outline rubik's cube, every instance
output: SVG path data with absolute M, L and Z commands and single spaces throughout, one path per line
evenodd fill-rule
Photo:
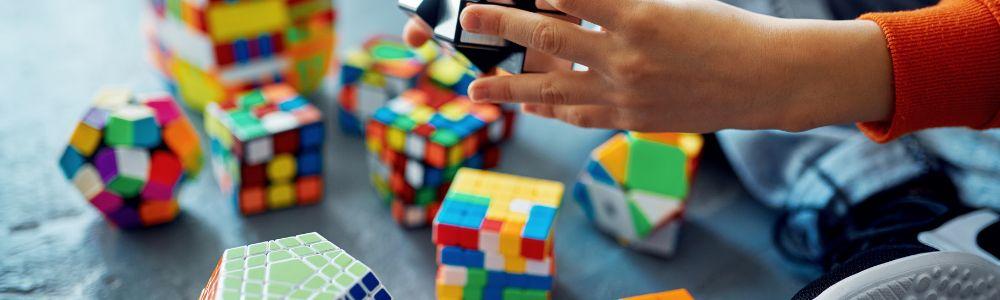
M 206 131 L 211 138 L 211 150 L 214 172 L 222 190 L 233 199 L 236 207 L 244 214 L 251 214 L 298 205 L 314 204 L 321 200 L 323 194 L 322 149 L 324 130 L 320 111 L 286 84 L 275 84 L 248 92 L 237 98 L 217 103 L 210 103 L 205 112 Z
M 499 161 L 499 144 L 510 136 L 515 112 L 505 110 L 494 104 L 475 104 L 464 97 L 437 97 L 422 90 L 410 90 L 377 111 L 366 126 L 366 140 L 371 179 L 379 197 L 390 204 L 393 218 L 406 228 L 429 225 L 449 185 L 460 167 L 493 168 Z
M 202 163 L 202 153 L 198 136 L 192 125 L 169 95 L 164 93 L 134 97 L 129 90 L 113 89 L 104 89 L 97 95 L 93 105 L 76 127 L 60 160 L 61 169 L 88 201 L 102 213 L 106 219 L 122 228 L 132 228 L 156 225 L 174 220 L 179 211 L 177 199 L 181 184 L 200 171 Z
M 430 42 L 419 49 L 412 49 L 407 46 L 397 37 L 382 35 L 377 35 L 365 42 L 362 48 L 351 52 L 343 59 L 341 70 L 341 89 L 339 97 L 338 117 L 343 131 L 357 135 L 363 135 L 363 126 L 375 111 L 403 92 L 416 87 L 426 69 L 426 64 L 437 57 L 439 53 Z
M 670 256 L 674 252 L 685 204 L 703 142 L 701 136 L 694 134 L 672 133 L 658 133 L 654 134 L 630 132 L 616 135 L 593 151 L 574 189 L 574 196 L 584 209 L 587 216 L 601 229 L 618 239 L 621 243 L 639 250 L 663 256 Z
M 477 72 L 471 64 L 457 56 L 441 55 L 436 44 L 428 43 L 417 49 L 411 49 L 404 45 L 398 38 L 386 36 L 376 36 L 369 40 L 361 50 L 350 53 L 345 59 L 341 72 L 342 89 L 339 98 L 339 118 L 342 129 L 349 134 L 363 135 L 363 126 L 377 109 L 406 91 L 418 87 L 440 94 L 466 95 L 469 84 L 475 79 Z
M 678 289 L 674 290 L 656 293 L 646 294 L 638 296 L 634 296 L 620 299 L 623 300 L 694 300 L 693 296 L 685 289 Z
M 563 193 L 563 185 L 557 182 L 503 174 L 467 168 L 462 168 L 458 173 L 434 221 L 432 230 L 434 244 L 438 245 L 438 272 L 436 282 L 438 299 L 549 299 L 555 270 L 553 252 L 554 223 Z
M 531 70 L 532 61 L 540 58 L 535 52 L 527 51 L 524 47 L 495 36 L 482 35 L 464 31 L 460 24 L 459 19 L 461 12 L 466 8 L 473 5 L 498 5 L 516 8 L 541 14 L 573 23 L 580 24 L 580 19 L 561 13 L 544 1 L 528 0 L 399 0 L 398 5 L 403 11 L 420 18 L 432 27 L 434 41 L 438 41 L 442 46 L 462 54 L 479 69 L 488 72 L 499 67 L 511 73 L 533 72 L 541 70 Z M 571 63 L 566 62 L 566 69 L 570 69 Z
M 202 300 L 217 299 L 221 300 L 236 299 L 360 299 L 388 300 L 392 298 L 370 268 L 318 234 L 314 232 L 230 249 L 224 252 L 200 296 Z
M 269 83 L 288 82 L 302 92 L 315 91 L 328 69 L 336 37 L 333 26 L 336 16 L 331 0 L 151 0 L 154 16 L 150 36 L 153 45 L 152 54 L 154 62 L 168 80 L 169 84 L 188 106 L 201 110 L 209 103 L 231 98 L 240 93 Z

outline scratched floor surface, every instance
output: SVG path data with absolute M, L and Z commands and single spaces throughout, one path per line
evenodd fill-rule
M 121 231 L 107 225 L 60 174 L 56 162 L 74 125 L 98 88 L 109 83 L 148 91 L 162 88 L 147 60 L 140 26 L 145 0 L 83 1 L 7 1 L 0 13 L 0 198 L 0 298 L 178 299 L 195 297 L 202 288 L 223 248 L 316 230 L 371 266 L 400 299 L 429 299 L 433 297 L 434 255 L 429 230 L 403 231 L 390 220 L 388 209 L 375 200 L 368 183 L 361 142 L 328 129 L 325 166 L 328 182 L 325 201 L 319 206 L 291 209 L 248 218 L 241 217 L 223 199 L 208 171 L 185 189 L 181 199 L 182 217 L 173 224 L 146 230 Z M 781 259 L 770 243 L 770 226 L 778 213 L 753 201 L 739 185 L 716 149 L 704 157 L 703 168 L 698 176 L 679 253 L 672 260 L 661 260 L 625 250 L 594 230 L 575 203 L 567 197 L 558 220 L 556 244 L 558 270 L 555 297 L 559 299 L 606 299 L 673 288 L 687 288 L 701 299 L 770 299 L 790 297 L 811 276 Z M 518 125 L 516 138 L 505 146 L 500 171 L 572 182 L 589 150 L 610 135 L 607 131 L 585 130 L 526 116 Z M 376 32 L 397 33 L 404 20 L 391 0 L 341 0 L 340 9 L 341 50 L 359 45 L 365 36 Z M 775 12 L 769 1 L 735 1 L 755 11 Z M 329 83 L 324 92 L 313 97 L 329 110 L 336 87 Z

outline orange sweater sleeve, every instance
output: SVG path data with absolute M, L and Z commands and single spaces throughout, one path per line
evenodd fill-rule
M 895 98 L 894 109 L 890 120 L 857 124 L 863 133 L 878 142 L 885 142 L 914 131 L 927 128 L 960 126 L 983 129 L 1000 127 L 1000 0 L 942 0 L 938 5 L 914 11 L 887 13 L 874 13 L 863 15 L 859 18 L 876 22 L 882 29 L 887 41 L 892 61 Z

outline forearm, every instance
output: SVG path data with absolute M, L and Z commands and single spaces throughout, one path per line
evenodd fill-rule
M 793 131 L 805 130 L 826 125 L 885 120 L 891 116 L 893 99 L 891 59 L 881 29 L 873 22 L 863 21 L 787 20 L 773 20 L 774 39 L 781 55 L 774 55 L 774 64 L 784 69 L 779 80 L 785 82 L 784 111 L 776 111 L 780 116 L 775 119 L 781 123 L 775 127 Z

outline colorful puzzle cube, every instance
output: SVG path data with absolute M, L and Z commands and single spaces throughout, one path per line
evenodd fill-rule
M 251 214 L 298 205 L 314 204 L 320 201 L 323 195 L 323 170 L 322 147 L 324 139 L 324 129 L 320 111 L 286 84 L 275 84 L 248 92 L 235 99 L 216 103 L 210 103 L 205 112 L 206 131 L 211 138 L 211 154 L 217 181 L 224 192 L 233 199 L 236 207 L 244 214 Z
M 458 95 L 466 95 L 469 84 L 475 79 L 477 72 L 469 63 L 457 57 L 448 55 L 440 55 L 438 47 L 435 43 L 427 43 L 418 49 L 411 49 L 404 45 L 398 38 L 386 36 L 376 36 L 369 40 L 361 50 L 350 53 L 345 59 L 341 72 L 342 89 L 339 98 L 339 118 L 342 129 L 349 134 L 363 135 L 363 126 L 377 109 L 385 105 L 388 101 L 397 97 L 405 91 L 427 85 L 435 85 L 440 93 L 452 92 Z
M 63 172 L 90 203 L 100 210 L 106 219 L 123 228 L 132 228 L 156 225 L 174 220 L 179 211 L 177 200 L 181 184 L 200 171 L 202 163 L 202 152 L 196 131 L 169 94 L 163 93 L 134 97 L 130 91 L 121 89 L 104 89 L 98 93 L 93 105 L 73 132 L 68 146 L 60 158 L 60 165 Z
M 684 207 L 703 142 L 700 134 L 658 133 L 654 134 L 630 132 L 616 135 L 593 151 L 578 182 L 574 187 L 574 196 L 584 209 L 586 214 L 598 227 L 616 238 L 622 243 L 643 251 L 668 257 L 674 252 Z
M 418 49 L 412 49 L 405 45 L 398 37 L 377 35 L 365 42 L 362 48 L 351 52 L 343 59 L 341 70 L 341 89 L 339 97 L 338 117 L 343 132 L 362 136 L 364 125 L 375 111 L 403 92 L 416 87 L 426 69 L 427 64 L 438 56 L 438 50 L 430 43 Z
M 371 179 L 380 197 L 391 204 L 393 218 L 399 223 L 407 227 L 425 226 L 430 223 L 457 170 L 461 167 L 492 168 L 499 162 L 499 150 L 498 145 L 509 137 L 514 119 L 514 112 L 504 110 L 498 105 L 473 103 L 464 97 L 436 97 L 421 90 L 410 90 L 377 111 L 366 126 L 366 140 Z
M 558 11 L 546 2 L 538 0 L 399 0 L 398 4 L 401 9 L 413 16 L 419 17 L 432 27 L 434 41 L 438 41 L 444 47 L 462 54 L 480 70 L 489 71 L 499 67 L 511 73 L 543 71 L 529 69 L 534 65 L 532 61 L 544 58 L 539 53 L 528 51 L 523 46 L 507 41 L 500 37 L 476 34 L 464 31 L 459 22 L 460 13 L 467 7 L 474 5 L 498 5 L 516 8 L 541 14 L 573 23 L 580 24 L 581 20 Z M 565 65 L 568 70 L 573 64 L 567 61 Z
M 201 300 L 218 299 L 357 299 L 388 300 L 392 298 L 371 269 L 317 233 L 313 232 L 291 237 L 228 249 L 220 259 L 200 297 Z
M 555 271 L 553 251 L 554 223 L 563 193 L 563 185 L 557 182 L 503 174 L 467 168 L 459 170 L 433 223 L 432 232 L 433 241 L 438 247 L 438 272 L 436 282 L 438 299 L 549 299 Z
M 634 296 L 620 299 L 623 300 L 694 300 L 693 296 L 685 289 L 678 289 L 669 291 L 656 293 L 646 294 L 638 296 Z
M 153 60 L 177 94 L 190 107 L 201 110 L 209 103 L 229 99 L 242 92 L 270 83 L 287 82 L 302 92 L 310 92 L 318 87 L 329 66 L 336 37 L 333 26 L 336 16 L 331 0 L 151 0 L 155 16 L 150 31 Z

